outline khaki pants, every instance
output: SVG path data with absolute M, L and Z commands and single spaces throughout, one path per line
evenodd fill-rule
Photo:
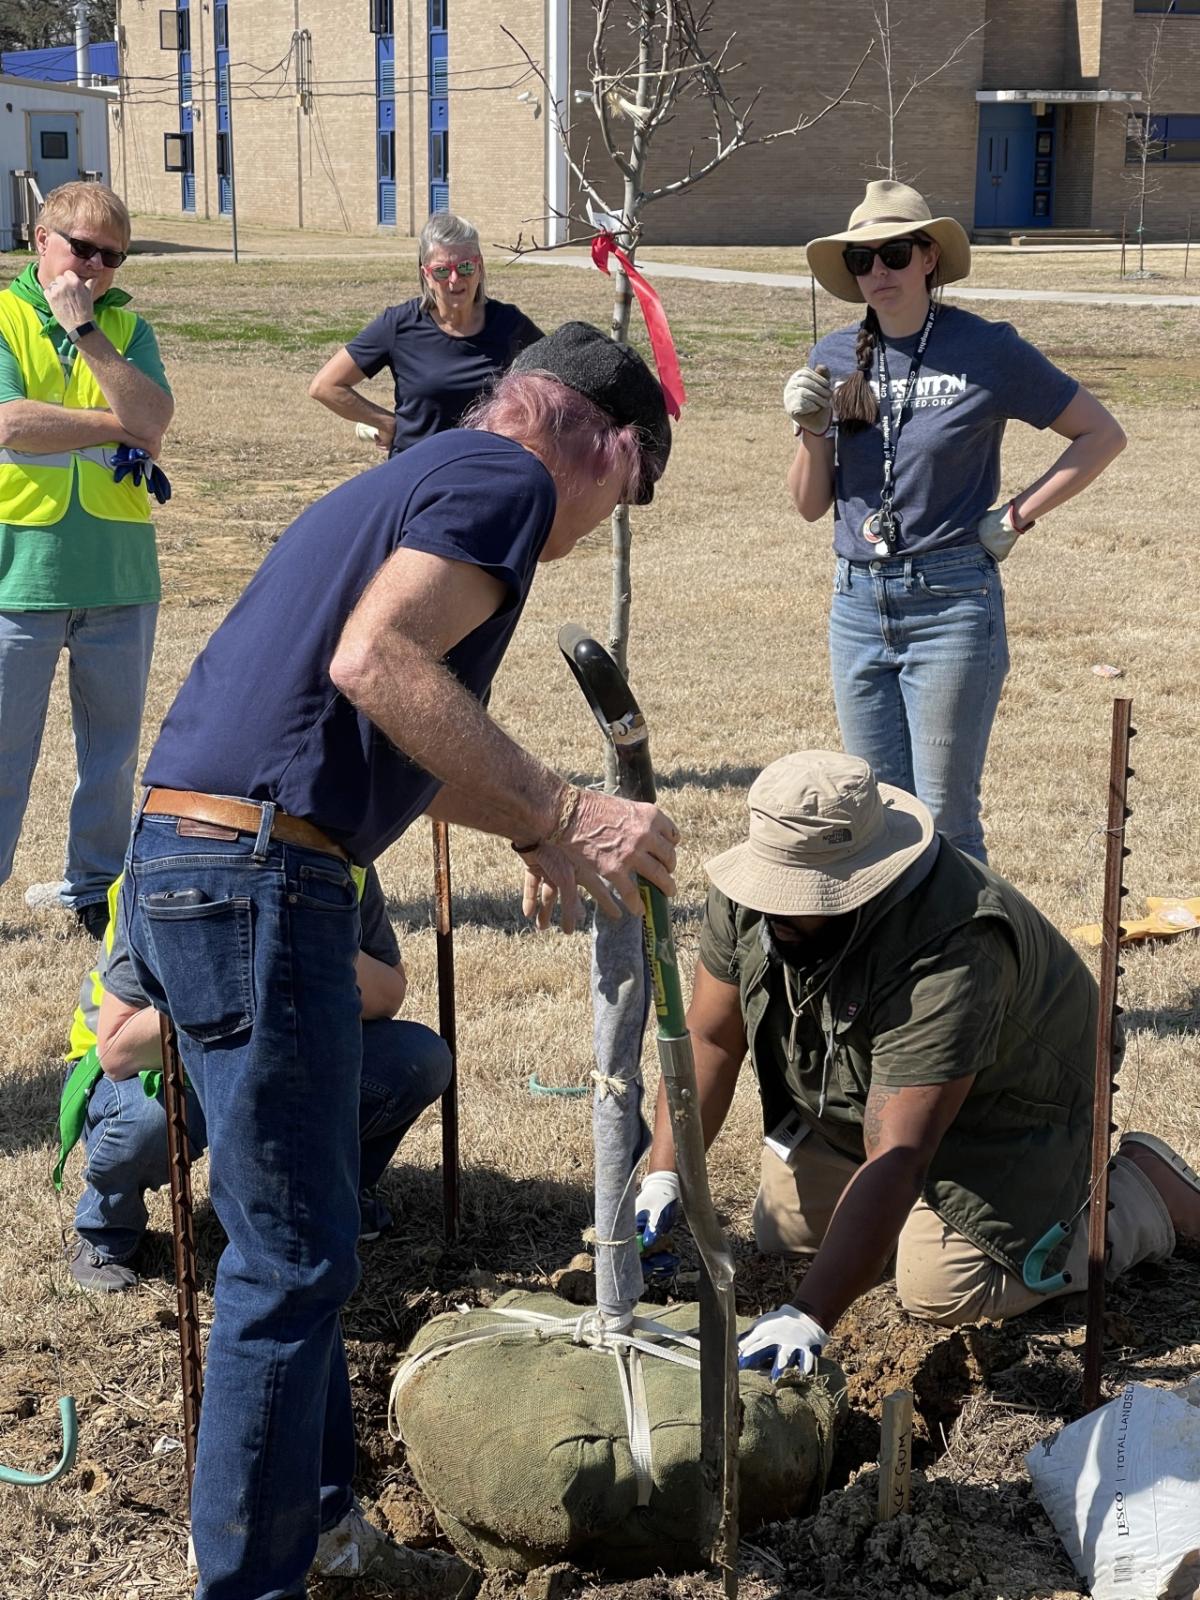
M 896 1257 L 896 1283 L 901 1302 L 911 1314 L 944 1325 L 1017 1316 L 1057 1294 L 1073 1293 L 1085 1287 L 1087 1272 L 1087 1214 L 1075 1222 L 1065 1266 L 1072 1283 L 1050 1294 L 1035 1292 L 961 1234 L 950 1228 L 923 1200 L 916 1201 L 900 1234 Z M 753 1215 L 756 1244 L 763 1253 L 784 1256 L 813 1254 L 822 1241 L 839 1198 L 857 1166 L 814 1132 L 803 1139 L 786 1163 L 769 1149 L 763 1149 L 761 1179 Z M 1109 1279 L 1116 1277 L 1142 1261 L 1164 1261 L 1174 1252 L 1175 1234 L 1166 1207 L 1152 1183 L 1133 1162 L 1117 1156 L 1109 1177 Z

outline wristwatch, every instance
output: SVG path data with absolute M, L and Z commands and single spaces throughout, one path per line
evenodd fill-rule
M 92 319 L 83 322 L 73 329 L 66 330 L 66 337 L 73 344 L 78 345 L 82 338 L 97 330 L 97 325 Z

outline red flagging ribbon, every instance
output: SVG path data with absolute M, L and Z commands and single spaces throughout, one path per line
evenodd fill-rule
M 592 259 L 598 268 L 608 274 L 610 256 L 615 256 L 630 281 L 644 317 L 661 387 L 671 416 L 678 420 L 686 396 L 676 351 L 664 310 L 658 293 L 636 269 L 611 233 L 601 231 L 591 242 Z

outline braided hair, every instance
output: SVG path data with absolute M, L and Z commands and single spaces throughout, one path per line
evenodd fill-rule
M 853 434 L 874 425 L 879 415 L 878 400 L 869 382 L 874 368 L 877 341 L 882 331 L 874 308 L 869 307 L 859 328 L 855 348 L 856 372 L 840 386 L 837 393 L 838 427 L 847 434 Z

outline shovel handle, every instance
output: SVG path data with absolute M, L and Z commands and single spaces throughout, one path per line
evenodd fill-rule
M 628 683 L 608 651 L 577 624 L 565 624 L 558 633 L 558 644 L 604 735 L 617 754 L 619 794 L 626 799 L 654 803 L 656 792 L 647 724 Z M 643 906 L 643 937 L 650 971 L 659 1038 L 673 1039 L 685 1034 L 685 1014 L 668 903 L 662 892 L 639 877 L 638 884 Z

